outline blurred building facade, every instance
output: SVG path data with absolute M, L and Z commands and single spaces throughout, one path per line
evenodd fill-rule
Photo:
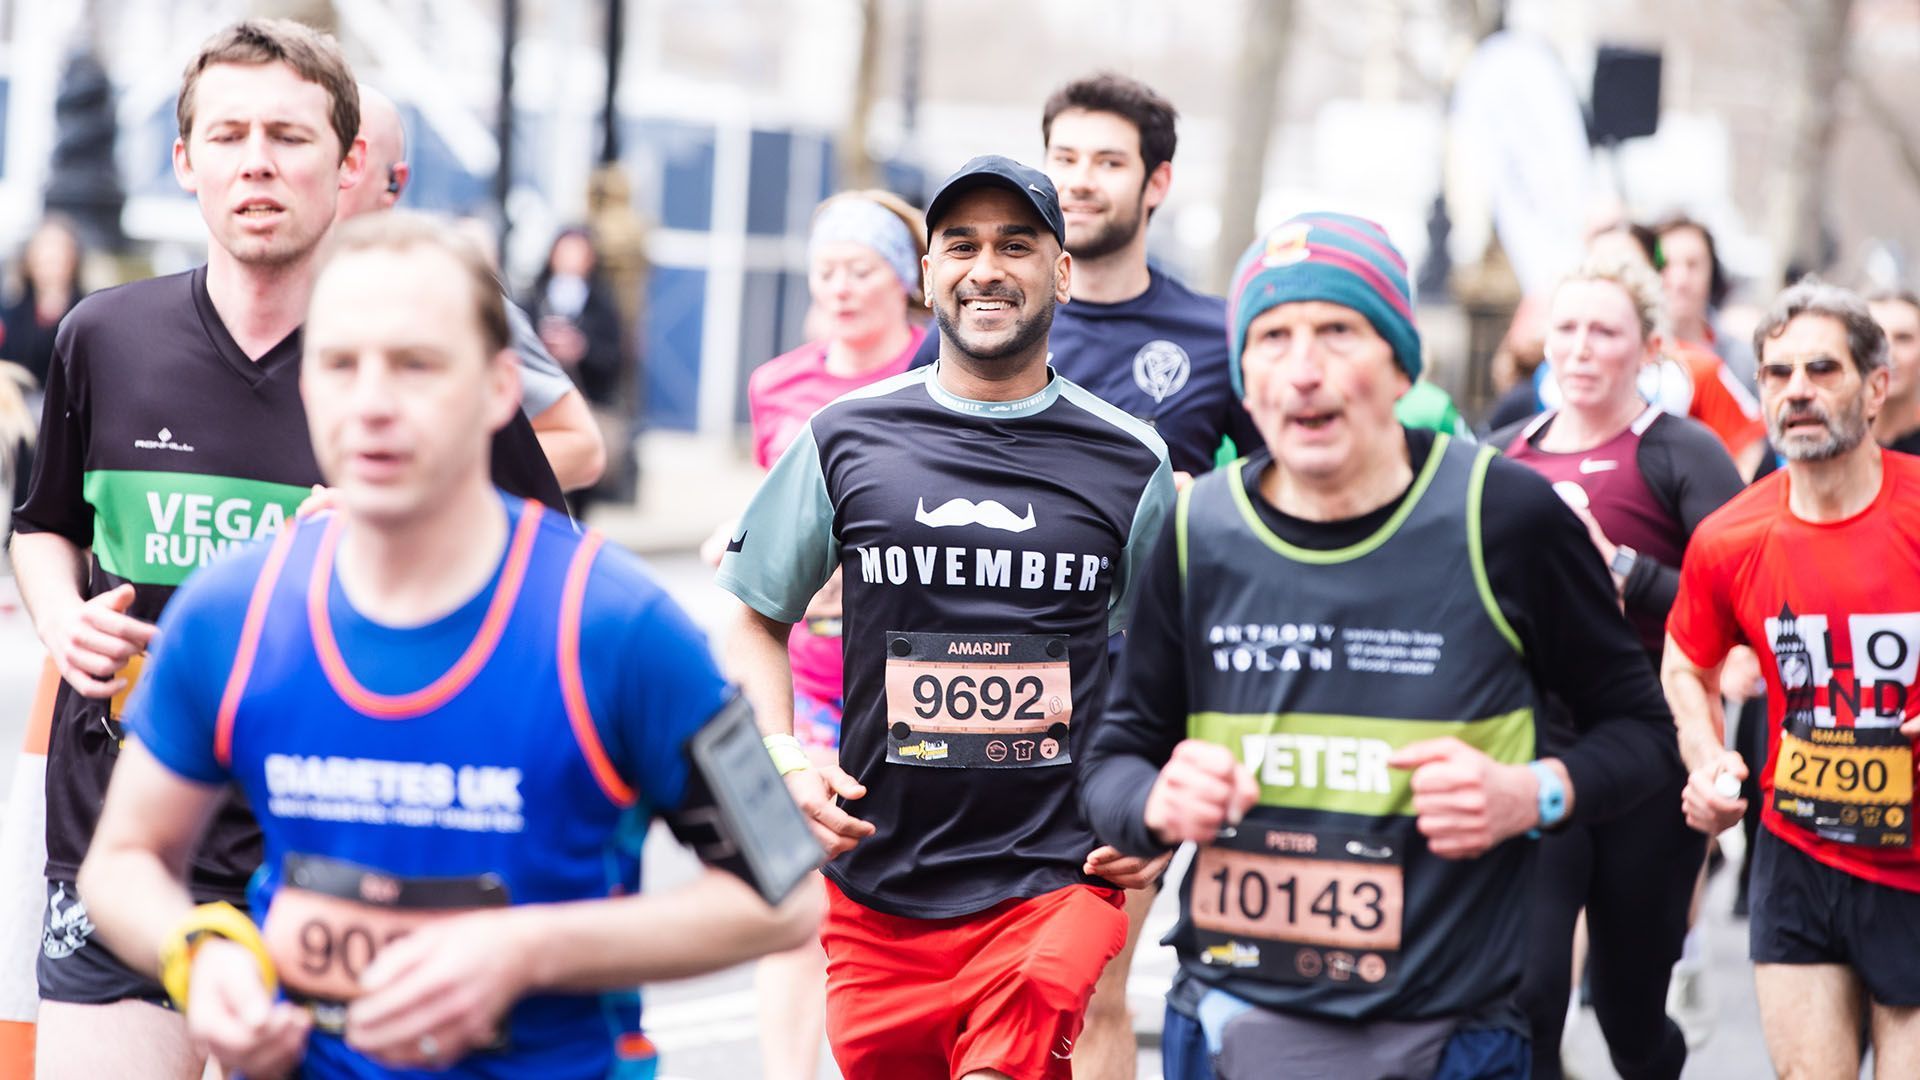
M 804 237 L 813 204 L 838 186 L 867 17 L 879 39 L 864 146 L 884 183 L 914 197 L 973 153 L 998 152 L 1038 160 L 1040 102 L 1060 82 L 1104 67 L 1141 77 L 1174 100 L 1183 115 L 1172 197 L 1155 219 L 1151 247 L 1166 267 L 1205 285 L 1216 243 L 1239 247 L 1252 235 L 1223 235 L 1220 204 L 1237 113 L 1232 73 L 1251 5 L 1279 0 L 974 0 L 610 0 L 624 3 L 625 47 L 617 98 L 621 154 L 647 234 L 646 319 L 637 332 L 648 424 L 729 436 L 744 422 L 745 372 L 798 341 L 805 306 Z M 1792 7 L 1826 0 L 1588 0 L 1295 0 L 1256 222 L 1271 222 L 1309 204 L 1344 209 L 1381 220 L 1414 263 L 1425 259 L 1434 195 L 1449 189 L 1452 262 L 1470 266 L 1486 251 L 1493 218 L 1484 179 L 1449 167 L 1451 90 L 1497 7 L 1509 29 L 1546 44 L 1564 77 L 1538 94 L 1583 99 L 1597 47 L 1610 43 L 1658 50 L 1664 59 L 1659 133 L 1569 168 L 1581 192 L 1539 230 L 1577 232 L 1592 209 L 1615 199 L 1640 218 L 1682 208 L 1712 223 L 1736 273 L 1761 274 L 1772 262 L 1765 227 L 1793 80 L 1782 76 L 1800 46 Z M 206 34 L 228 20 L 280 5 L 242 0 L 0 0 L 0 250 L 16 245 L 42 213 L 60 63 L 77 40 L 90 40 L 116 88 L 125 231 L 165 271 L 199 259 L 200 220 L 173 181 L 168 157 L 179 68 Z M 491 216 L 503 0 L 320 0 L 363 78 L 402 103 L 415 167 L 410 206 Z M 1837 279 L 1911 274 L 1906 258 L 1920 250 L 1920 118 L 1886 114 L 1917 97 L 1920 7 L 1903 0 L 1853 0 L 1845 64 L 1850 82 L 1839 97 L 1825 205 Z M 524 280 L 557 227 L 584 218 L 603 105 L 605 0 L 519 0 L 507 272 Z

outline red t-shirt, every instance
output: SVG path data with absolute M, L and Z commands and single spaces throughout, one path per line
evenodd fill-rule
M 1685 553 L 1679 590 L 1667 627 L 1675 643 L 1696 665 L 1716 666 L 1736 643 L 1749 645 L 1759 654 L 1768 692 L 1769 734 L 1767 760 L 1759 772 L 1763 823 L 1776 835 L 1826 865 L 1891 887 L 1920 892 L 1920 849 L 1913 844 L 1911 741 L 1897 736 L 1898 723 L 1920 712 L 1914 693 L 1920 660 L 1920 458 L 1883 453 L 1883 483 L 1870 507 L 1843 521 L 1811 524 L 1788 509 L 1790 474 L 1783 470 L 1757 482 L 1701 523 Z M 1888 846 L 1884 836 L 1904 832 L 1905 845 Z
M 1766 429 L 1758 401 L 1708 345 L 1700 343 L 1676 342 L 1669 345 L 1668 352 L 1683 363 L 1695 386 L 1687 414 L 1705 425 L 1717 435 L 1735 457 L 1765 435 Z

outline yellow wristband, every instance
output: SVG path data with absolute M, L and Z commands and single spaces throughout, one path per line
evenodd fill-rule
M 811 762 L 798 739 L 794 735 L 781 733 L 764 736 L 763 743 L 781 776 L 810 768 Z
M 250 918 L 229 904 L 222 902 L 199 905 L 169 932 L 160 949 L 161 983 L 178 1010 L 183 1016 L 187 1010 L 193 959 L 198 946 L 208 935 L 222 937 L 246 948 L 256 961 L 263 981 L 270 993 L 277 988 L 277 974 L 260 933 Z

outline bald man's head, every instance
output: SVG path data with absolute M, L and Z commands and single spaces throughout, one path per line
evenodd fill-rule
M 360 134 L 366 141 L 367 165 L 359 184 L 342 192 L 337 205 L 335 223 L 372 211 L 389 209 L 398 201 L 410 176 L 410 166 L 405 159 L 406 152 L 404 126 L 396 106 L 386 95 L 368 85 L 360 84 Z

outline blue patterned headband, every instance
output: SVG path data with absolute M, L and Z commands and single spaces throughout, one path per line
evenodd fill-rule
M 921 266 L 916 242 L 909 228 L 896 214 L 877 203 L 861 196 L 835 199 L 824 207 L 814 221 L 809 242 L 809 261 L 824 244 L 846 241 L 860 244 L 876 252 L 894 271 L 909 295 L 913 295 L 920 286 Z

